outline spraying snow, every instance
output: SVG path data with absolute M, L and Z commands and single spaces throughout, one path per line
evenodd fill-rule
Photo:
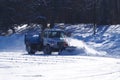
M 100 51 L 95 50 L 93 47 L 91 47 L 84 42 L 80 40 L 71 38 L 70 43 L 71 46 L 74 46 L 78 48 L 72 53 L 84 54 L 85 55 L 96 55 L 103 56 L 107 54 L 106 52 Z M 80 52 L 81 52 L 82 53 L 80 53 Z
M 93 25 L 91 24 L 81 24 L 79 25 L 75 25 L 67 26 L 66 29 L 67 31 L 71 32 L 73 39 L 77 39 L 78 41 L 75 43 L 73 42 L 75 41 L 71 42 L 75 45 L 75 44 L 78 44 L 80 45 L 76 45 L 76 46 L 80 47 L 79 46 L 83 47 L 84 44 L 84 46 L 83 50 L 84 48 L 86 52 L 85 54 L 91 55 L 91 51 L 93 56 L 94 53 L 94 55 L 105 56 L 113 56 L 120 57 L 120 43 L 119 45 L 120 39 L 120 25 L 105 25 L 97 26 L 96 33 L 94 36 L 93 31 Z M 82 44 L 79 43 L 81 43 L 82 40 Z

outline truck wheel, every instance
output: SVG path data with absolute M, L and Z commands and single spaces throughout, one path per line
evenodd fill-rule
M 28 53 L 29 54 L 35 54 L 35 50 L 34 52 L 29 44 L 27 47 L 26 45 L 26 49 Z
M 60 50 L 59 48 L 58 55 L 59 55 L 63 54 L 62 53 L 65 49 L 66 48 L 61 48 Z
M 51 47 L 48 45 L 46 46 L 45 46 L 43 50 L 44 54 L 51 55 L 52 51 Z

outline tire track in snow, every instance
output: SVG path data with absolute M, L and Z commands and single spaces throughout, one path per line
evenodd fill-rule
M 64 56 L 52 55 L 43 55 L 39 54 L 31 55 L 25 55 L 22 53 L 16 53 L 12 52 L 14 53 L 10 52 L 12 53 L 1 53 L 0 56 L 0 62 L 5 62 L 20 63 L 27 63 L 32 64 L 30 63 L 37 64 L 50 64 L 65 63 L 72 63 L 77 61 L 77 58 L 70 56 L 72 57 L 68 56 Z
M 109 58 L 96 57 L 84 56 L 73 56 L 65 55 L 67 56 L 51 55 L 43 55 L 39 54 L 33 55 L 26 55 L 25 56 L 26 52 L 10 52 L 12 53 L 4 52 L 5 53 L 0 52 L 0 78 L 2 80 L 9 80 L 9 76 L 10 78 L 12 77 L 16 79 L 14 79 L 13 80 L 28 80 L 29 77 L 29 80 L 37 80 L 35 79 L 44 80 L 84 80 L 82 79 L 88 80 L 92 79 L 93 80 L 101 80 L 97 77 L 102 77 L 106 76 L 112 78 L 111 75 L 117 77 L 115 78 L 119 78 L 120 68 L 119 70 L 120 65 L 119 64 L 118 65 L 119 61 L 115 59 L 116 60 Z M 15 77 L 20 77 L 19 79 L 17 78 Z M 114 78 L 111 80 L 115 80 Z M 2 77 L 1 76 L 4 76 L 4 78 Z M 108 80 L 110 79 L 105 79 Z M 21 78 L 23 79 L 20 79 Z M 86 79 L 87 78 L 89 79 Z M 95 78 L 97 79 L 94 79 Z

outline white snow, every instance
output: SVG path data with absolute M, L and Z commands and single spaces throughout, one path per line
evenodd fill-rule
M 71 39 L 70 44 L 72 46 L 78 47 L 77 48 L 77 50 L 76 50 L 78 53 L 79 54 L 80 50 L 82 50 L 84 55 L 86 54 L 87 55 L 98 55 L 101 56 L 99 55 L 103 56 L 107 54 L 106 52 L 102 51 L 98 51 L 94 49 L 90 46 L 88 45 L 84 42 L 80 40 L 75 39 Z M 77 51 L 78 49 L 79 51 Z
M 57 55 L 57 53 L 56 52 L 51 55 L 45 55 L 41 52 L 38 52 L 34 55 L 27 55 L 27 52 L 25 51 L 24 38 L 24 34 L 16 34 L 9 36 L 5 36 L 7 37 L 0 36 L 0 80 L 120 80 L 120 43 L 119 45 L 120 39 L 120 25 L 104 26 L 103 27 L 96 30 L 97 32 L 95 36 L 93 36 L 93 29 L 91 24 L 83 24 L 79 25 L 72 25 L 68 27 L 65 29 L 71 32 L 72 32 L 72 37 L 67 41 L 69 42 L 71 46 L 73 46 L 78 47 L 73 51 L 67 52 L 63 52 L 63 55 Z
M 119 80 L 120 78 L 120 59 L 109 58 L 97 57 L 78 56 L 59 56 L 55 55 L 49 56 L 45 56 L 38 54 L 32 56 L 28 55 L 24 55 L 27 53 L 19 53 L 21 52 L 13 53 L 11 52 L 9 53 L 4 52 L 0 54 L 0 80 L 102 80 Z

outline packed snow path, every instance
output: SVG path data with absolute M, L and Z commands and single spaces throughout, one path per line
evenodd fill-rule
M 34 55 L 27 55 L 26 52 L 0 52 L 0 80 L 120 80 L 120 59 L 114 58 L 95 57 L 81 56 L 72 56 L 66 55 L 60 56 L 55 54 L 51 55 L 43 55 L 39 53 L 38 53 Z

